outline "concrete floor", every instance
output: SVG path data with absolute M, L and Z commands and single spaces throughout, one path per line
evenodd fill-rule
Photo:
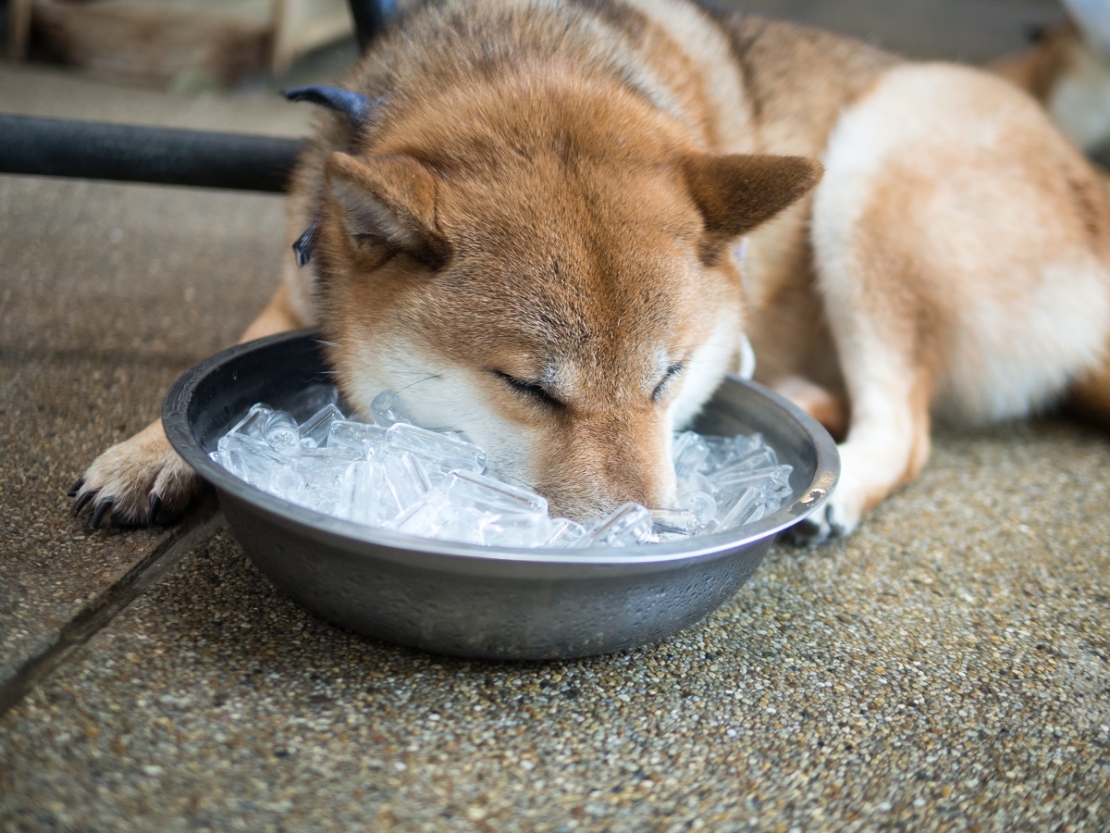
M 337 830 L 390 829 L 524 830 L 1110 829 L 1110 519 L 1106 512 L 1110 447 L 1103 433 L 1048 419 L 969 433 L 942 433 L 923 477 L 881 508 L 851 540 L 814 551 L 776 547 L 751 582 L 704 622 L 654 647 L 574 662 L 498 664 L 433 657 L 345 633 L 302 611 L 273 588 L 246 559 L 210 500 L 174 528 L 93 531 L 69 516 L 65 490 L 95 455 L 155 417 L 162 393 L 182 370 L 234 339 L 274 287 L 282 245 L 282 199 L 241 193 L 0 176 L 0 398 L 4 508 L 0 542 L 0 829 L 5 830 Z M 293 135 L 308 129 L 305 110 L 280 102 L 268 81 L 228 93 L 173 95 L 43 67 L 0 67 L 0 111 Z M 770 11 L 832 25 L 917 55 L 984 59 L 1021 45 L 1023 27 L 1057 16 L 1047 2 L 768 2 Z M 341 48 L 299 66 L 300 79 L 328 80 L 350 57 Z

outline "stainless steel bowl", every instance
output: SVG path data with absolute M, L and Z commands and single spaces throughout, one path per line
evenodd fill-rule
M 569 658 L 613 652 L 658 641 L 700 620 L 731 597 L 755 572 L 775 536 L 820 508 L 837 481 L 840 462 L 832 439 L 813 419 L 777 395 L 756 384 L 729 377 L 707 407 L 695 428 L 709 435 L 760 432 L 790 466 L 796 499 L 777 513 L 740 529 L 681 542 L 620 549 L 516 550 L 432 541 L 365 527 L 282 501 L 241 481 L 207 458 L 222 434 L 254 402 L 280 405 L 308 384 L 327 380 L 323 356 L 312 331 L 297 331 L 230 348 L 196 365 L 176 382 L 163 405 L 163 421 L 170 440 L 182 457 L 216 488 L 228 523 L 251 560 L 281 589 L 306 608 L 339 625 L 377 638 L 438 653 L 478 658 L 515 659 Z

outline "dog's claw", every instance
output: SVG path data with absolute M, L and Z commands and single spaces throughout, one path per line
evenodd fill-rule
M 86 492 L 78 497 L 72 509 L 72 516 L 76 517 L 96 496 L 97 492 L 91 489 L 90 491 Z
M 85 482 L 85 478 L 81 477 L 71 486 L 67 493 L 67 497 L 73 498 L 78 495 Z
M 111 510 L 114 506 L 114 501 L 110 500 L 106 500 L 97 505 L 91 519 L 91 525 L 94 529 L 99 527 L 101 521 L 106 515 L 110 515 Z
M 128 526 L 150 523 L 167 524 L 187 507 L 200 485 L 199 477 L 174 451 L 166 438 L 160 422 L 155 422 L 134 436 L 110 448 L 95 459 L 86 472 L 77 493 L 74 514 L 78 514 L 93 502 L 91 522 L 94 527 L 101 525 Z
M 829 536 L 829 530 L 816 520 L 808 518 L 801 521 L 788 531 L 787 536 L 790 542 L 797 546 L 817 546 L 825 542 Z
M 837 522 L 832 506 L 827 506 L 792 526 L 786 533 L 788 540 L 795 545 L 811 547 L 818 546 L 846 535 L 849 531 L 842 525 Z

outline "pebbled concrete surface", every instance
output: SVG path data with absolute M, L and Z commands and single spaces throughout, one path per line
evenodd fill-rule
M 232 340 L 266 300 L 277 278 L 283 203 L 268 196 L 0 176 L 0 402 L 4 515 L 0 536 L 0 689 L 29 674 L 30 691 L 0 718 L 0 830 L 554 830 L 920 830 L 1105 830 L 1110 824 L 1110 532 L 1106 510 L 1110 440 L 1090 428 L 1050 419 L 968 433 L 941 432 L 924 476 L 880 509 L 850 541 L 818 550 L 774 549 L 751 583 L 706 621 L 659 645 L 608 657 L 564 663 L 495 664 L 439 658 L 384 645 L 334 628 L 291 604 L 258 573 L 218 519 L 179 541 L 171 529 L 90 532 L 68 516 L 64 491 L 94 455 L 155 417 L 163 391 L 181 370 Z M 131 88 L 48 69 L 0 66 L 0 110 L 299 135 L 308 117 L 261 88 L 187 97 Z M 1020 45 L 1019 22 L 1057 14 L 1047 2 L 867 5 L 764 1 L 765 9 L 886 39 L 880 28 L 946 57 L 973 40 L 989 55 Z M 167 573 L 151 570 L 125 595 L 128 577 L 158 554 Z
M 334 628 L 293 605 L 253 568 L 226 531 L 217 532 L 3 719 L 1 792 L 13 828 L 130 829 L 673 830 L 874 829 L 1104 829 L 1110 814 L 1110 580 L 1110 533 L 1101 476 L 1110 454 L 1105 437 L 1073 426 L 1041 423 L 943 439 L 924 478 L 884 508 L 852 541 L 818 551 L 775 548 L 753 581 L 705 622 L 655 647 L 575 662 L 499 664 L 440 658 L 379 644 Z
M 0 405 L 5 427 L 2 440 L 6 505 L 0 577 L 0 681 L 24 659 L 49 647 L 64 622 L 89 605 L 164 539 L 168 530 L 93 531 L 69 518 L 65 492 L 98 452 L 130 435 L 156 417 L 166 388 L 188 366 L 233 341 L 276 286 L 283 236 L 283 200 L 278 196 L 0 175 L 0 256 L 4 265 L 0 287 Z M 68 99 L 112 98 L 108 89 L 45 72 L 42 94 L 54 107 Z M 39 77 L 21 69 L 11 84 L 0 82 L 0 103 L 9 89 L 26 98 Z M 236 104 L 228 100 L 209 108 L 208 122 L 238 125 Z M 243 127 L 256 124 L 250 107 L 244 107 Z M 174 97 L 160 96 L 164 110 L 173 110 Z M 268 106 L 290 110 L 277 100 Z M 117 99 L 131 91 L 115 89 Z

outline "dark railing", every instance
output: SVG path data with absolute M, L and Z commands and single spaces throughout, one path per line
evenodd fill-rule
M 205 131 L 183 130 L 0 114 L 0 173 L 68 177 L 273 192 L 284 191 L 301 142 L 292 139 Z M 382 30 L 395 9 L 395 0 L 349 0 L 359 46 L 364 50 Z
M 272 192 L 285 191 L 293 163 L 303 143 L 293 139 L 216 132 L 172 129 L 0 114 L 0 173 L 96 179 Z

